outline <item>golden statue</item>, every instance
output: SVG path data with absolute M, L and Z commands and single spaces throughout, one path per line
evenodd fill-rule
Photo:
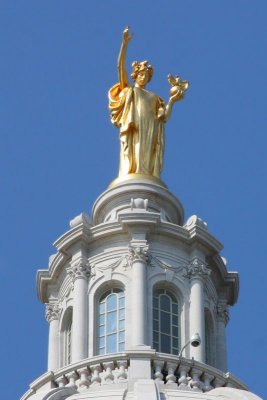
M 109 91 L 109 106 L 112 123 L 116 125 L 120 130 L 120 140 L 121 144 L 120 159 L 119 177 L 122 178 L 129 174 L 137 174 L 148 175 L 160 178 L 160 174 L 163 166 L 164 142 L 164 125 L 169 119 L 174 102 L 181 100 L 184 96 L 184 92 L 188 87 L 188 81 L 181 81 L 179 76 L 174 77 L 169 74 L 168 79 L 171 85 L 169 100 L 165 108 L 164 102 L 161 98 L 152 92 L 145 89 L 146 84 L 151 80 L 153 73 L 153 67 L 146 61 L 132 63 L 132 72 L 131 76 L 134 82 L 134 87 L 129 84 L 127 73 L 125 66 L 126 51 L 128 43 L 132 37 L 127 26 L 123 33 L 123 38 L 118 60 L 118 71 L 119 83 L 115 84 Z

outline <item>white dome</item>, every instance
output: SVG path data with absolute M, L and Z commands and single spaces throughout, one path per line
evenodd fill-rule
M 224 387 L 222 388 L 218 388 L 213 390 L 209 392 L 209 394 L 214 395 L 222 400 L 224 399 L 227 400 L 262 400 L 261 398 L 250 392 L 242 390 L 231 388 Z

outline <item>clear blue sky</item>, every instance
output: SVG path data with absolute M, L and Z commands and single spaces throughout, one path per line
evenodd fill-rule
M 239 301 L 232 310 L 228 330 L 229 370 L 249 385 L 252 391 L 263 397 L 267 396 L 266 374 L 262 359 L 266 356 L 266 204 L 266 163 L 267 9 L 266 1 L 231 0 L 143 1 L 70 1 L 2 0 L 0 4 L 0 184 L 1 214 L 0 291 L 2 308 L 0 337 L 2 373 L 1 395 L 6 400 L 16 400 L 27 390 L 29 383 L 46 370 L 48 328 L 44 316 L 44 307 L 36 298 L 35 277 L 38 268 L 47 268 L 48 256 L 54 252 L 51 243 L 68 229 L 68 221 L 82 211 L 90 212 L 95 199 L 117 175 L 119 147 L 117 130 L 110 123 L 107 108 L 107 90 L 117 80 L 116 63 L 123 27 L 130 25 L 135 34 L 129 48 L 128 61 L 148 59 L 154 65 L 155 73 L 149 88 L 167 100 L 169 87 L 166 76 L 170 72 L 190 81 L 191 85 L 185 100 L 177 104 L 166 130 L 167 138 L 163 179 L 184 205 L 186 218 L 195 213 L 207 222 L 210 230 L 225 246 L 223 254 L 228 260 L 228 269 L 239 271 L 241 284 Z

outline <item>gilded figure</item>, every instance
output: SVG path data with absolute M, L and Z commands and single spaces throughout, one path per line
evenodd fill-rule
M 131 77 L 134 81 L 134 85 L 130 85 L 125 65 L 127 46 L 133 36 L 127 27 L 123 32 L 122 43 L 118 59 L 118 82 L 109 91 L 109 108 L 112 122 L 120 131 L 120 141 L 121 145 L 120 156 L 119 178 L 123 177 L 129 174 L 143 174 L 153 176 L 160 178 L 160 174 L 162 170 L 164 149 L 164 127 L 171 114 L 172 108 L 174 103 L 182 99 L 185 91 L 188 87 L 188 81 L 181 81 L 179 76 L 174 77 L 169 74 L 168 79 L 171 85 L 170 92 L 170 99 L 165 107 L 164 101 L 157 95 L 146 89 L 146 85 L 151 79 L 153 75 L 153 68 L 146 60 L 141 62 L 134 61 L 132 64 L 132 70 Z

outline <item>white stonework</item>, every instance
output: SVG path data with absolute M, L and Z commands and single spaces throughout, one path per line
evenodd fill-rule
M 21 400 L 133 399 L 137 400 L 176 399 L 256 399 L 255 395 L 250 394 L 244 384 L 227 372 L 226 327 L 229 317 L 229 308 L 237 301 L 239 284 L 238 273 L 227 271 L 225 261 L 220 255 L 222 244 L 208 232 L 207 224 L 196 216 L 191 216 L 185 224 L 182 205 L 164 185 L 147 179 L 139 179 L 118 184 L 104 192 L 97 200 L 93 208 L 92 217 L 82 213 L 70 222 L 71 229 L 60 237 L 55 243 L 57 253 L 50 257 L 48 270 L 39 270 L 37 274 L 37 289 L 40 300 L 46 304 L 46 317 L 49 323 L 48 371 L 31 384 L 28 391 Z M 179 351 L 195 332 L 200 334 L 202 344 L 197 347 L 187 345 L 181 357 L 177 357 Z M 164 318 L 172 322 L 171 334 L 164 324 Z M 166 312 L 161 308 L 163 299 L 170 302 Z M 160 346 L 171 346 L 169 352 L 160 351 Z M 108 299 L 113 299 L 113 308 L 109 309 Z M 118 349 L 110 353 L 109 348 Z

